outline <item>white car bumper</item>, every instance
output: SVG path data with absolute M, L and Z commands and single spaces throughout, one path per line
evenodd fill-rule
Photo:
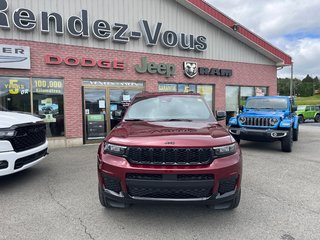
M 11 148 L 6 151 L 5 152 L 3 148 L 1 148 L 0 157 L 0 176 L 2 176 L 10 174 L 21 171 L 30 167 L 36 164 L 45 158 L 47 154 L 48 143 L 47 141 L 43 144 L 40 146 L 27 150 L 21 152 L 17 152 L 13 151 L 11 144 L 7 141 L 0 141 L 0 144 L 4 143 L 3 144 L 2 146 L 10 144 Z

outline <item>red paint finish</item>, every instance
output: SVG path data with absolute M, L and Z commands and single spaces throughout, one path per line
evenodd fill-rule
M 280 50 L 276 48 L 261 38 L 242 26 L 238 26 L 238 33 L 239 33 L 244 37 L 248 39 L 262 48 L 266 50 L 281 59 L 282 59 L 285 65 L 291 65 L 292 63 L 292 59 L 291 57 Z M 209 4 L 201 0 L 188 0 L 186 1 L 190 3 L 209 15 L 223 24 L 232 28 L 233 26 L 236 22 L 232 19 L 222 13 L 209 5 Z
M 125 177 L 127 173 L 160 174 L 213 174 L 215 177 L 217 183 L 218 183 L 220 179 L 226 179 L 234 175 L 238 175 L 240 178 L 237 184 L 237 188 L 239 189 L 241 184 L 242 170 L 242 159 L 239 147 L 234 155 L 216 159 L 209 165 L 199 166 L 157 166 L 135 165 L 129 163 L 126 159 L 108 154 L 103 154 L 103 148 L 99 147 L 98 156 L 100 160 L 99 165 L 98 177 L 100 184 L 103 184 L 101 174 L 105 174 L 119 178 L 121 181 L 122 190 L 127 191 L 127 187 L 125 183 Z M 213 191 L 217 192 L 218 188 L 218 184 L 215 183 Z
M 196 191 L 207 187 L 203 180 L 196 180 L 190 181 L 181 179 L 176 181 L 175 175 L 185 174 L 187 176 L 197 174 L 213 175 L 214 181 L 210 182 L 209 198 L 213 201 L 218 201 L 224 198 L 224 193 L 232 194 L 236 191 L 240 191 L 242 171 L 242 158 L 239 146 L 224 127 L 218 124 L 210 114 L 206 119 L 187 121 L 155 120 L 150 122 L 138 120 L 131 121 L 127 116 L 131 111 L 137 111 L 140 102 L 144 100 L 165 95 L 162 93 L 145 95 L 138 94 L 123 119 L 111 132 L 100 145 L 97 153 L 98 161 L 98 176 L 100 187 L 104 192 L 105 189 L 113 191 L 113 186 L 108 183 L 108 177 L 112 177 L 120 183 L 121 187 L 121 194 L 117 196 L 119 201 L 129 201 L 134 200 L 135 194 L 131 196 L 130 188 L 146 189 L 151 188 L 151 192 L 156 192 L 155 196 L 150 199 L 142 199 L 155 201 L 161 199 L 165 196 L 165 200 L 174 201 L 178 199 L 177 195 L 168 193 L 181 192 L 193 182 L 197 182 Z M 128 182 L 127 173 L 142 175 L 148 174 L 163 175 L 169 179 L 163 180 L 136 178 L 136 186 L 132 187 Z M 234 144 L 235 148 L 234 152 L 220 156 L 212 149 L 216 147 L 228 146 Z M 104 149 L 105 144 L 111 144 L 128 148 L 120 152 L 105 152 Z M 200 159 L 204 160 L 200 152 L 194 153 L 190 159 L 193 149 L 202 149 L 202 152 L 209 150 L 214 152 L 204 164 Z M 232 187 L 227 191 L 222 193 L 223 183 L 227 178 Z M 144 149 L 149 153 L 131 153 L 134 147 L 139 150 Z M 186 149 L 187 154 L 182 156 L 178 154 L 181 149 Z M 181 94 L 170 93 L 170 98 L 180 97 Z M 145 112 L 152 111 L 154 106 L 149 108 L 144 106 Z M 110 200 L 110 192 L 106 191 L 104 196 Z M 205 101 L 199 95 L 194 101 Z M 184 94 L 186 98 L 193 98 L 193 95 Z M 168 192 L 161 195 L 157 195 L 159 191 Z M 230 183 L 230 179 L 234 176 L 237 179 Z M 132 157 L 137 160 L 136 164 L 132 161 Z M 209 199 L 199 199 L 197 201 L 205 201 Z M 159 110 L 160 106 L 154 108 Z M 231 200 L 222 200 L 227 202 Z M 195 164 L 198 160 L 199 164 Z
M 82 97 L 81 92 L 82 80 L 87 79 L 111 80 L 120 81 L 144 81 L 147 91 L 154 92 L 158 92 L 158 83 L 179 83 L 210 84 L 215 86 L 214 106 L 216 110 L 224 110 L 226 102 L 225 95 L 225 89 L 226 85 L 257 86 L 269 86 L 269 95 L 277 95 L 277 72 L 275 66 L 267 65 L 220 61 L 213 60 L 183 57 L 144 53 L 82 47 L 76 46 L 24 41 L 0 39 L 0 44 L 30 46 L 31 50 L 31 70 L 0 69 L 0 76 L 34 77 L 51 78 L 64 78 L 65 133 L 67 138 L 82 138 L 83 132 L 82 119 Z M 102 68 L 97 66 L 93 67 L 89 67 L 75 66 L 69 66 L 65 64 L 55 65 L 47 65 L 45 58 L 48 54 L 54 54 L 64 59 L 71 56 L 79 59 L 84 58 L 88 58 L 97 60 L 102 59 L 124 61 L 124 69 Z M 233 73 L 231 77 L 205 76 L 197 76 L 192 79 L 185 76 L 183 66 L 183 61 L 194 61 L 198 63 L 198 66 L 211 68 L 212 67 L 222 69 L 232 69 Z M 176 74 L 172 77 L 168 78 L 163 75 L 146 73 L 140 74 L 135 71 L 134 66 L 141 63 L 141 57 L 148 57 L 148 62 L 176 64 Z

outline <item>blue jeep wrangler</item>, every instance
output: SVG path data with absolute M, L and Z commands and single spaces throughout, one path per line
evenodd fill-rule
M 258 96 L 248 98 L 244 107 L 240 107 L 241 112 L 238 116 L 230 118 L 228 123 L 230 132 L 239 144 L 241 139 L 252 141 L 281 141 L 281 147 L 283 152 L 291 152 L 293 141 L 298 141 L 299 126 L 298 117 L 294 112 L 298 109 L 294 104 L 294 99 L 287 96 Z

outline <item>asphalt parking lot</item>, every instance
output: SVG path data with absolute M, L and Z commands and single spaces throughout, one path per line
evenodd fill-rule
M 320 178 L 320 124 L 307 123 L 300 125 L 300 132 L 299 141 L 294 143 L 293 153 L 281 153 L 280 143 L 256 143 L 243 141 L 241 145 L 243 153 L 244 166 L 241 203 L 238 208 L 232 211 L 214 211 L 203 206 L 181 205 L 134 205 L 128 209 L 104 209 L 98 202 L 96 168 L 96 155 L 97 145 L 90 145 L 72 148 L 51 150 L 49 157 L 34 167 L 23 172 L 0 178 L 0 239 L 78 239 L 187 239 L 247 239 L 278 239 L 283 240 L 320 239 L 320 190 L 319 186 Z

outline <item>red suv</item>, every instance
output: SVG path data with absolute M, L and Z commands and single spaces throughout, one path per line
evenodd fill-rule
M 135 97 L 120 122 L 108 135 L 99 147 L 97 156 L 98 160 L 99 198 L 102 205 L 106 207 L 126 207 L 133 203 L 143 203 L 148 201 L 201 203 L 217 209 L 232 209 L 237 207 L 240 201 L 241 192 L 242 158 L 239 146 L 225 128 L 216 121 L 221 120 L 226 116 L 223 112 L 218 113 L 217 120 L 203 98 L 198 94 L 166 93 L 141 93 Z M 118 111 L 113 116 L 120 115 Z

